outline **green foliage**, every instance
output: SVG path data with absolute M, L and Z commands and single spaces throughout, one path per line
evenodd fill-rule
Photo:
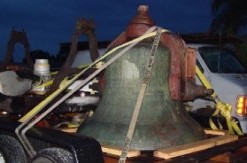
M 240 61 L 243 63 L 246 68 L 247 68 L 247 43 L 245 43 L 241 44 L 238 48 L 239 56 Z
M 247 22 L 247 9 L 246 11 L 247 5 L 247 1 L 245 0 L 214 0 L 212 3 L 212 7 L 211 9 L 214 16 L 214 18 L 211 24 L 211 31 L 213 32 L 220 33 L 225 35 L 238 34 L 242 29 L 246 28 Z

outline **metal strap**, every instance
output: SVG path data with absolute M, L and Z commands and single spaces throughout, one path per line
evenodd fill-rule
M 161 32 L 162 34 L 161 28 L 158 28 L 154 40 L 150 53 L 150 57 L 149 58 L 148 63 L 146 66 L 144 77 L 142 82 L 141 87 L 136 104 L 133 112 L 131 120 L 129 126 L 128 131 L 126 136 L 125 141 L 121 155 L 119 159 L 119 163 L 125 163 L 127 157 L 128 151 L 130 147 L 131 143 L 134 133 L 136 125 L 141 107 L 144 97 L 148 82 L 150 78 L 154 61 L 155 56 L 160 40 Z

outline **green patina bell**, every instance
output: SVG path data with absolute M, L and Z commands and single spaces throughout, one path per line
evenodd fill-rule
M 171 63 L 178 62 L 174 58 L 171 53 L 176 53 L 176 49 L 171 51 L 170 46 L 176 46 L 175 44 L 165 46 L 166 40 L 179 40 L 171 34 L 165 34 L 170 36 L 169 37 L 162 34 L 160 43 L 156 52 L 153 67 L 144 97 L 131 144 L 130 149 L 143 150 L 155 150 L 193 142 L 204 139 L 205 135 L 203 130 L 187 113 L 183 105 L 182 100 L 178 99 L 183 94 L 175 91 L 182 89 L 181 85 L 183 78 L 179 76 L 183 73 L 178 73 L 178 77 L 170 74 L 177 72 L 172 69 Z M 145 69 L 149 58 L 149 54 L 153 43 L 153 37 L 142 41 L 132 48 L 106 69 L 104 74 L 106 79 L 105 87 L 99 104 L 94 115 L 78 129 L 78 134 L 89 136 L 94 138 L 100 142 L 103 146 L 108 146 L 120 148 L 123 147 L 125 139 L 141 86 L 144 76 Z M 146 10 L 139 9 L 138 15 L 131 22 L 123 37 L 118 39 L 110 46 L 120 45 L 122 40 L 133 38 L 142 33 L 154 23 L 148 18 L 145 24 L 145 18 Z M 171 85 L 173 84 L 176 86 L 177 77 L 181 81 L 175 90 Z M 141 22 L 136 21 L 139 14 L 142 18 Z M 132 31 L 128 32 L 133 29 L 139 29 L 136 33 Z M 142 28 L 137 28 L 135 25 L 139 26 Z

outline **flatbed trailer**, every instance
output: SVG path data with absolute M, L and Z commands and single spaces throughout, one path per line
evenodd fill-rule
M 235 135 L 231 135 L 226 131 L 216 131 L 209 129 L 204 129 L 207 139 L 188 144 L 173 147 L 165 149 L 161 149 L 156 151 L 147 151 L 129 150 L 126 163 L 158 163 L 196 162 L 204 162 L 202 163 L 211 162 L 247 162 L 247 135 L 239 136 Z M 32 143 L 37 152 L 45 148 L 55 147 L 65 149 L 71 152 L 77 163 L 78 162 L 94 162 L 117 163 L 122 150 L 107 146 L 103 146 L 93 139 L 88 137 L 76 136 L 76 132 L 77 128 L 63 128 L 53 129 L 41 127 L 36 127 L 28 132 L 27 136 Z M 18 124 L 18 122 L 8 121 L 3 120 L 0 124 L 0 135 L 8 135 L 15 138 L 14 131 Z M 18 158 L 28 158 L 25 152 L 24 153 L 16 151 Z M 27 161 L 31 161 L 30 157 Z
M 207 139 L 200 141 L 188 144 L 177 146 L 171 148 L 163 149 L 155 151 L 146 151 L 130 150 L 128 153 L 128 158 L 126 163 L 138 163 L 136 162 L 145 163 L 175 163 L 182 162 L 180 163 L 189 162 L 201 162 L 206 163 L 211 162 L 215 163 L 219 162 L 223 163 L 236 162 L 247 162 L 247 135 L 239 136 L 235 135 L 231 135 L 225 130 L 219 130 L 219 131 L 208 129 L 204 129 L 206 136 L 207 134 Z M 121 154 L 122 149 L 112 148 L 111 147 L 101 146 L 105 163 L 117 163 L 118 159 Z M 65 128 L 67 129 L 60 129 L 65 132 L 72 133 L 72 134 L 76 132 L 76 128 Z

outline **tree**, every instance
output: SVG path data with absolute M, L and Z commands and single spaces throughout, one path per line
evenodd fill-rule
M 214 16 L 214 18 L 211 24 L 211 29 L 213 32 L 217 32 L 222 34 L 231 35 L 237 35 L 242 29 L 246 28 L 247 24 L 247 1 L 245 0 L 214 0 L 212 3 L 212 13 Z

